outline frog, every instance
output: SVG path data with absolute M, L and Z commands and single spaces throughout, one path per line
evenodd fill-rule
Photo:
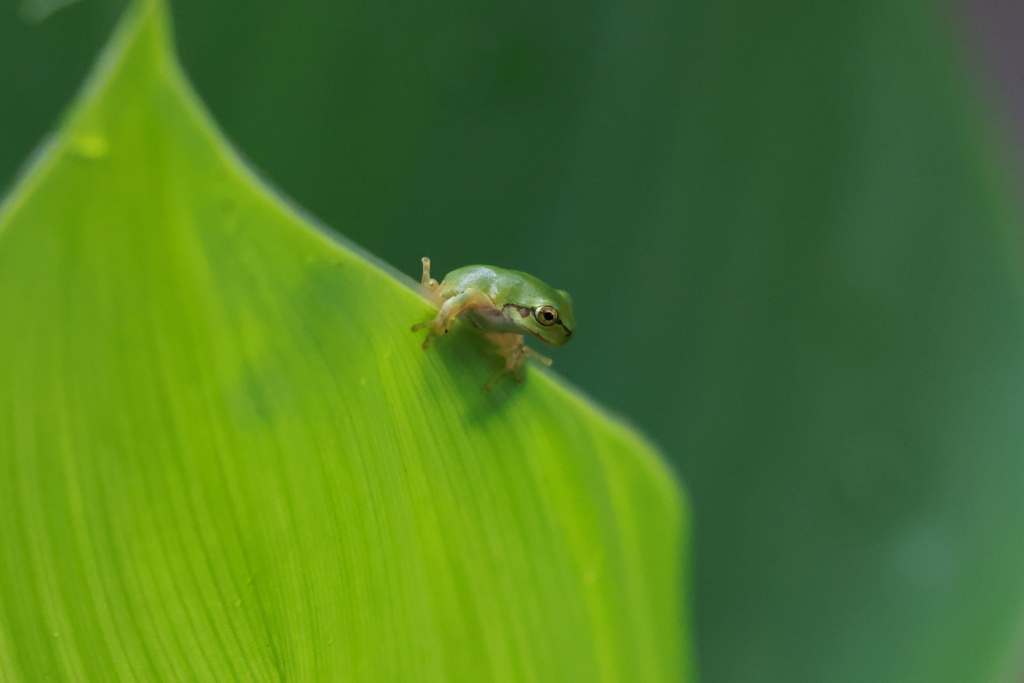
M 553 347 L 564 346 L 574 335 L 576 330 L 571 297 L 568 292 L 553 288 L 527 273 L 484 265 L 467 266 L 449 272 L 440 283 L 430 276 L 430 258 L 423 257 L 421 283 L 425 296 L 440 309 L 434 318 L 412 326 L 413 333 L 427 327 L 428 331 L 422 345 L 424 351 L 428 350 L 432 339 L 449 333 L 457 319 L 470 323 L 496 345 L 495 352 L 506 360 L 504 365 L 482 389 L 489 394 L 503 377 L 512 373 L 517 384 L 523 381 L 523 366 L 530 357 L 547 366 L 552 364 L 551 360 L 525 345 L 524 336 L 529 335 Z

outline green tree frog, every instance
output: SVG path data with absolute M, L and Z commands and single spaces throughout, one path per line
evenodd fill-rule
M 427 296 L 440 310 L 434 318 L 411 327 L 414 332 L 423 328 L 429 328 L 422 346 L 427 351 L 432 338 L 448 333 L 457 317 L 472 323 L 497 345 L 496 352 L 505 358 L 505 366 L 484 387 L 484 392 L 489 393 L 501 378 L 512 372 L 519 383 L 523 380 L 522 367 L 531 356 L 548 366 L 552 361 L 524 345 L 523 335 L 529 334 L 552 346 L 562 346 L 571 339 L 576 329 L 572 309 L 572 299 L 566 291 L 554 289 L 536 278 L 525 273 L 482 265 L 468 266 L 449 272 L 440 284 L 430 277 L 430 260 L 424 256 L 421 282 Z

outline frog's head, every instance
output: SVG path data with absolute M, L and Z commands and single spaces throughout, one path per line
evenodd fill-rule
M 555 290 L 545 301 L 532 307 L 529 318 L 524 320 L 520 323 L 529 329 L 533 335 L 552 346 L 561 346 L 568 342 L 574 334 L 576 329 L 572 308 L 572 299 L 568 292 L 561 290 Z

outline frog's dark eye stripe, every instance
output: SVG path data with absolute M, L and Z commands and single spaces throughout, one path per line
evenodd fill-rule
M 559 322 L 558 311 L 553 307 L 545 305 L 534 309 L 534 316 L 541 325 L 549 326 Z

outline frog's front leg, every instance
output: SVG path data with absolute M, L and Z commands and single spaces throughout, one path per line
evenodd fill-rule
M 497 345 L 496 353 L 505 358 L 505 365 L 483 388 L 484 393 L 490 393 L 501 379 L 509 373 L 513 373 L 518 384 L 524 380 L 522 369 L 528 357 L 534 357 L 544 364 L 549 366 L 553 362 L 524 344 L 522 335 L 511 333 L 490 333 L 485 335 Z
M 450 330 L 453 323 L 458 314 L 470 308 L 495 308 L 493 301 L 484 293 L 474 288 L 469 289 L 444 301 L 436 317 L 431 320 L 420 323 L 412 327 L 413 332 L 425 327 L 429 328 L 427 335 L 422 346 L 427 351 L 431 338 L 445 334 Z M 425 261 L 425 269 L 424 278 L 429 278 L 429 264 Z
M 483 388 L 483 393 L 490 393 L 501 379 L 510 372 L 516 372 L 517 378 L 522 376 L 520 368 L 522 362 L 523 350 L 525 346 L 521 335 L 509 333 L 487 333 L 487 337 L 497 344 L 496 353 L 504 357 L 505 361 L 504 365 Z
M 523 350 L 523 354 L 524 358 L 529 357 L 533 357 L 546 366 L 551 366 L 553 361 L 550 359 L 535 351 L 531 348 L 524 345 Z

